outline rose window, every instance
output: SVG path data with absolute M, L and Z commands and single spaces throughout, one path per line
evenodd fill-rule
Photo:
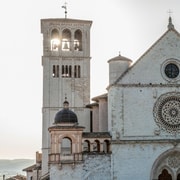
M 160 96 L 155 104 L 154 109 L 154 117 L 156 122 L 160 128 L 165 130 L 171 133 L 175 133 L 180 131 L 180 93 L 168 93 Z

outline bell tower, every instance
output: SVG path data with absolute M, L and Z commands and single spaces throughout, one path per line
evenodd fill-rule
M 49 136 L 48 129 L 53 124 L 55 115 L 59 110 L 63 108 L 64 97 L 67 97 L 72 110 L 77 114 L 79 121 L 79 125 L 86 127 L 85 131 L 90 131 L 90 111 L 85 106 L 90 103 L 90 36 L 90 30 L 92 21 L 80 20 L 63 18 L 61 19 L 41 19 L 41 32 L 43 35 L 43 54 L 42 58 L 43 74 L 43 98 L 42 119 L 43 123 L 42 142 L 42 175 L 48 173 L 48 157 L 50 145 L 50 140 Z

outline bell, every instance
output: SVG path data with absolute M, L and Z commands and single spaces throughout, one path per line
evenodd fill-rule
M 64 44 L 63 48 L 64 50 L 68 50 L 69 49 L 67 41 L 65 41 Z
M 76 43 L 75 42 L 74 48 L 75 50 L 79 50 L 79 45 Z

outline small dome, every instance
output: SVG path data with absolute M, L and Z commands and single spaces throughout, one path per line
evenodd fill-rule
M 119 55 L 120 56 L 117 56 L 109 60 L 108 62 L 117 61 L 127 61 L 132 62 L 132 60 L 123 56 Z
M 116 82 L 118 78 L 119 79 L 123 74 L 124 73 L 125 73 L 131 65 L 132 64 L 132 60 L 130 60 L 130 59 L 120 55 L 119 53 L 119 56 L 117 56 L 113 58 L 108 61 L 109 65 L 109 84 L 112 84 Z
M 63 110 L 59 111 L 55 116 L 55 124 L 60 123 L 77 123 L 78 121 L 77 116 L 73 111 L 69 110 L 69 105 L 68 101 L 66 101 L 64 102 L 64 106 Z

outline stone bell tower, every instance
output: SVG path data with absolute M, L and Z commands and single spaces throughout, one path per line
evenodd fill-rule
M 42 117 L 43 121 L 42 144 L 42 174 L 48 173 L 48 157 L 50 144 L 49 137 L 48 129 L 53 123 L 56 112 L 63 108 L 62 106 L 64 101 L 65 97 L 67 97 L 72 110 L 77 114 L 80 125 L 86 127 L 85 131 L 89 131 L 90 127 L 90 111 L 85 106 L 90 103 L 90 36 L 90 30 L 92 21 L 80 20 L 64 18 L 60 19 L 41 19 L 41 32 L 43 35 L 43 54 L 42 58 L 43 74 L 43 100 Z

